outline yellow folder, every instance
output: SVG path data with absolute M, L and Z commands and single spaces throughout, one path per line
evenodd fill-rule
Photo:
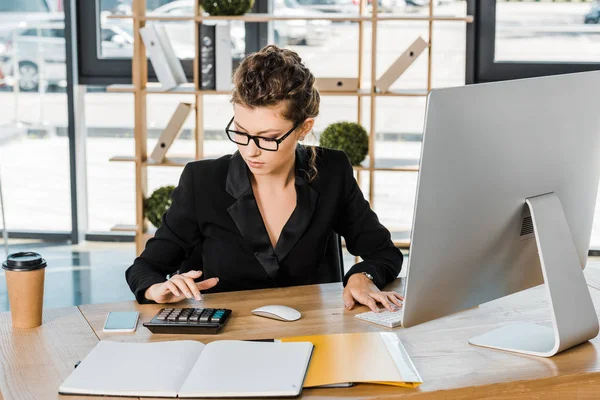
M 349 333 L 281 338 L 281 342 L 311 342 L 314 346 L 313 353 L 303 387 L 307 388 L 348 383 L 369 383 L 390 385 L 414 388 L 420 385 L 422 381 L 414 365 L 396 334 L 392 332 L 369 332 L 365 333 Z

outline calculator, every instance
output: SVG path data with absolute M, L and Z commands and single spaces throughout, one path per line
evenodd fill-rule
M 228 309 L 198 308 L 163 308 L 148 322 L 142 324 L 153 333 L 160 334 L 216 334 L 225 324 L 229 318 L 232 311 Z

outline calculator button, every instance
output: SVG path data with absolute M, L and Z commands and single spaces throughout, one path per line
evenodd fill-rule
M 195 309 L 194 310 L 187 321 L 195 321 L 197 322 L 199 320 L 200 316 L 202 313 L 203 309 L 199 308 Z
M 177 321 L 178 318 L 181 312 L 181 310 L 174 310 L 167 318 L 168 321 Z
M 212 314 L 212 309 L 205 309 L 202 313 L 198 321 L 201 322 L 209 322 L 211 314 Z
M 178 318 L 178 321 L 187 321 L 193 310 L 188 308 L 183 310 Z
M 157 320 L 163 321 L 166 320 L 169 314 L 167 311 L 167 313 L 163 312 L 161 313 L 159 313 L 157 317 Z

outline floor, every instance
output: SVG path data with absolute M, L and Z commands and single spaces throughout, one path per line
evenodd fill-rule
M 86 304 L 101 303 L 130 300 L 134 298 L 125 280 L 124 273 L 135 257 L 135 247 L 133 243 L 98 242 L 87 242 L 82 245 L 74 246 L 63 242 L 59 243 L 32 241 L 10 241 L 9 245 L 9 252 L 26 251 L 35 251 L 42 255 L 48 264 L 45 277 L 44 306 L 50 308 Z M 0 269 L 0 311 L 9 311 L 9 305 L 4 271 Z M 2 258 L 6 257 L 2 247 Z
M 131 243 L 101 242 L 87 242 L 83 244 L 74 246 L 64 242 L 55 243 L 32 240 L 11 240 L 9 244 L 9 253 L 21 251 L 34 251 L 42 255 L 48 265 L 46 271 L 44 297 L 44 308 L 63 307 L 84 304 L 93 304 L 135 300 L 125 280 L 125 271 L 133 261 L 135 257 L 135 245 Z M 0 311 L 9 311 L 9 304 L 4 270 L 0 269 Z M 345 252 L 344 264 L 347 269 L 354 264 L 354 258 L 349 254 Z M 5 259 L 4 248 L 0 246 L 0 258 Z

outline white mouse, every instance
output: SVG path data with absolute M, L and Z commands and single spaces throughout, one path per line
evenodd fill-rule
M 274 319 L 284 321 L 293 321 L 297 320 L 301 317 L 301 313 L 293 308 L 287 306 L 279 305 L 269 305 L 261 307 L 252 310 L 252 313 L 256 315 Z

